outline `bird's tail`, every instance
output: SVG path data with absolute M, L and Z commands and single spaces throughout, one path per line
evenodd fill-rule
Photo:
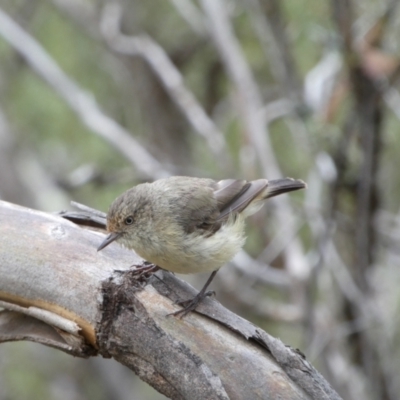
M 282 178 L 284 179 L 269 180 L 268 185 L 265 191 L 263 196 L 265 199 L 279 195 L 288 192 L 294 191 L 308 187 L 305 182 L 301 180 L 297 180 L 290 178 Z

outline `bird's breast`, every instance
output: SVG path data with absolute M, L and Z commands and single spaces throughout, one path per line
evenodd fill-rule
M 218 269 L 226 263 L 230 261 L 243 245 L 245 240 L 243 218 L 238 218 L 234 221 L 229 221 L 222 226 L 217 232 L 209 236 L 206 236 L 198 232 L 187 234 L 183 232 L 179 232 L 165 230 L 163 236 L 153 237 L 151 241 L 147 241 L 147 245 L 142 245 L 135 249 L 138 254 L 146 260 L 155 264 L 162 268 L 173 272 L 185 274 L 214 271 Z

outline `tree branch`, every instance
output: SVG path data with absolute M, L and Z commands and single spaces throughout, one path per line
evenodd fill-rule
M 329 385 L 298 351 L 292 349 L 255 326 L 227 310 L 214 299 L 206 299 L 195 312 L 180 320 L 166 315 L 178 309 L 174 302 L 194 296 L 194 289 L 168 272 L 161 271 L 145 280 L 131 273 L 132 261 L 139 265 L 142 261 L 132 252 L 117 245 L 111 245 L 99 254 L 95 249 L 101 241 L 100 233 L 82 228 L 60 217 L 0 202 L 0 234 L 2 241 L 0 252 L 0 294 L 1 306 L 9 310 L 0 311 L 0 342 L 25 339 L 43 343 L 80 357 L 98 354 L 114 358 L 134 371 L 144 380 L 161 392 L 173 399 L 229 399 L 252 398 L 269 399 L 278 397 L 288 399 L 340 399 Z

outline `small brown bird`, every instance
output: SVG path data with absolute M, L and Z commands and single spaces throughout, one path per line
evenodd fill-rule
M 208 280 L 199 293 L 191 301 L 179 303 L 185 307 L 174 314 L 183 316 L 195 309 L 199 302 L 210 293 L 205 291 L 220 267 L 232 259 L 242 247 L 245 241 L 244 219 L 259 210 L 266 199 L 280 194 L 305 188 L 306 184 L 301 180 L 286 178 L 269 181 L 265 179 L 251 181 L 230 179 L 219 181 L 209 179 L 177 176 L 137 185 L 118 197 L 111 205 L 107 215 L 107 230 L 109 234 L 98 248 L 98 251 L 115 241 L 133 250 L 144 259 L 163 269 L 183 274 L 213 271 Z

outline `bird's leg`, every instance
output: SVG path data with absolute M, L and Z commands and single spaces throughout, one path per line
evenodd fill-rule
M 213 271 L 203 287 L 197 295 L 192 299 L 187 300 L 176 303 L 184 308 L 168 315 L 179 316 L 180 320 L 182 318 L 192 311 L 194 311 L 200 302 L 206 297 L 215 293 L 212 291 L 205 291 L 210 284 L 214 278 L 218 271 L 218 270 Z

